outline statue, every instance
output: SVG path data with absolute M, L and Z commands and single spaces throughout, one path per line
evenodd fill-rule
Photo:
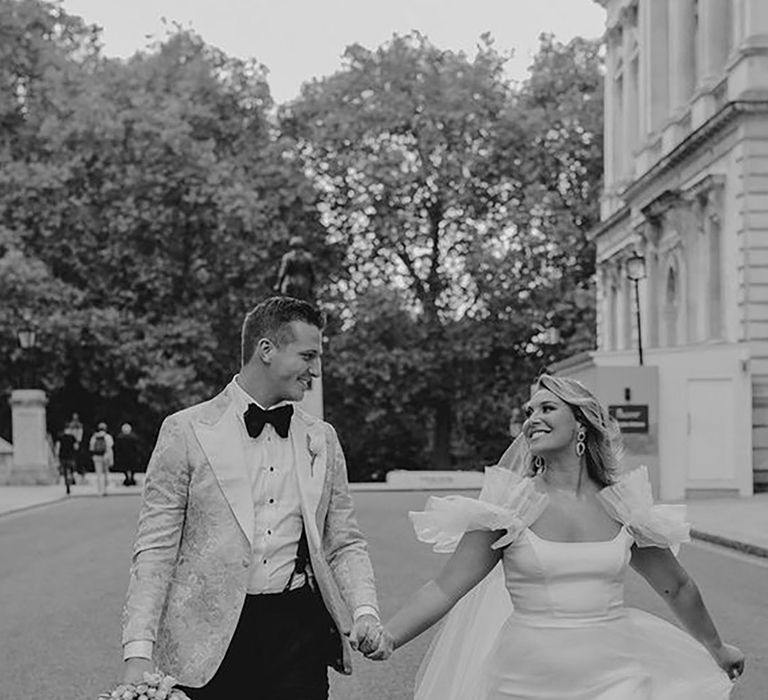
M 281 260 L 274 289 L 279 294 L 294 297 L 315 305 L 315 282 L 314 259 L 311 253 L 304 248 L 304 239 L 300 236 L 292 236 L 289 242 L 289 251 L 284 254 Z M 310 378 L 309 388 L 300 404 L 308 413 L 323 418 L 322 377 Z
M 315 304 L 314 291 L 315 282 L 314 261 L 312 254 L 304 248 L 304 242 L 301 236 L 293 236 L 289 243 L 290 250 L 282 257 L 274 290 L 280 294 L 294 297 Z

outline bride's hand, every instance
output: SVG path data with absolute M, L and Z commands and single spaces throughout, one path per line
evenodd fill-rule
M 154 663 L 149 659 L 138 657 L 131 657 L 124 662 L 124 671 L 123 684 L 141 684 L 144 680 L 144 673 L 151 673 L 155 670 Z
M 387 660 L 392 654 L 394 650 L 394 639 L 385 626 L 381 631 L 377 648 L 370 652 L 365 654 L 366 657 L 371 660 Z
M 743 674 L 745 663 L 745 657 L 742 651 L 738 647 L 727 644 L 723 644 L 711 653 L 718 664 L 728 675 L 731 680 L 735 682 Z

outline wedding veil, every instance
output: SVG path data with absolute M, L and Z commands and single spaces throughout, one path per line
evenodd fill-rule
M 432 640 L 419 669 L 416 680 L 414 700 L 475 700 L 483 697 L 482 687 L 485 677 L 484 668 L 500 630 L 512 611 L 512 604 L 505 586 L 502 563 L 500 561 L 489 574 L 457 603 L 444 620 L 440 629 Z M 497 465 L 525 476 L 528 469 L 528 448 L 524 437 L 520 434 L 503 454 Z

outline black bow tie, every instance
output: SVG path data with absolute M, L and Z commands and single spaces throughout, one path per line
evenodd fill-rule
M 255 438 L 260 435 L 266 423 L 272 424 L 279 436 L 283 438 L 287 438 L 293 411 L 293 406 L 289 404 L 268 410 L 264 410 L 252 402 L 244 414 L 244 419 L 247 430 L 250 437 Z

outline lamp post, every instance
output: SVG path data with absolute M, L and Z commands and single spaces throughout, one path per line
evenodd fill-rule
M 27 383 L 31 383 L 28 368 L 28 362 L 26 355 L 36 347 L 37 336 L 36 331 L 31 325 L 23 325 L 17 332 L 19 345 L 23 353 L 24 361 L 23 365 L 25 370 L 22 377 L 22 382 Z
M 638 347 L 639 365 L 643 367 L 643 353 L 641 329 L 641 319 L 639 293 L 639 281 L 646 278 L 646 271 L 645 258 L 635 251 L 628 259 L 626 263 L 627 276 L 634 284 Z

